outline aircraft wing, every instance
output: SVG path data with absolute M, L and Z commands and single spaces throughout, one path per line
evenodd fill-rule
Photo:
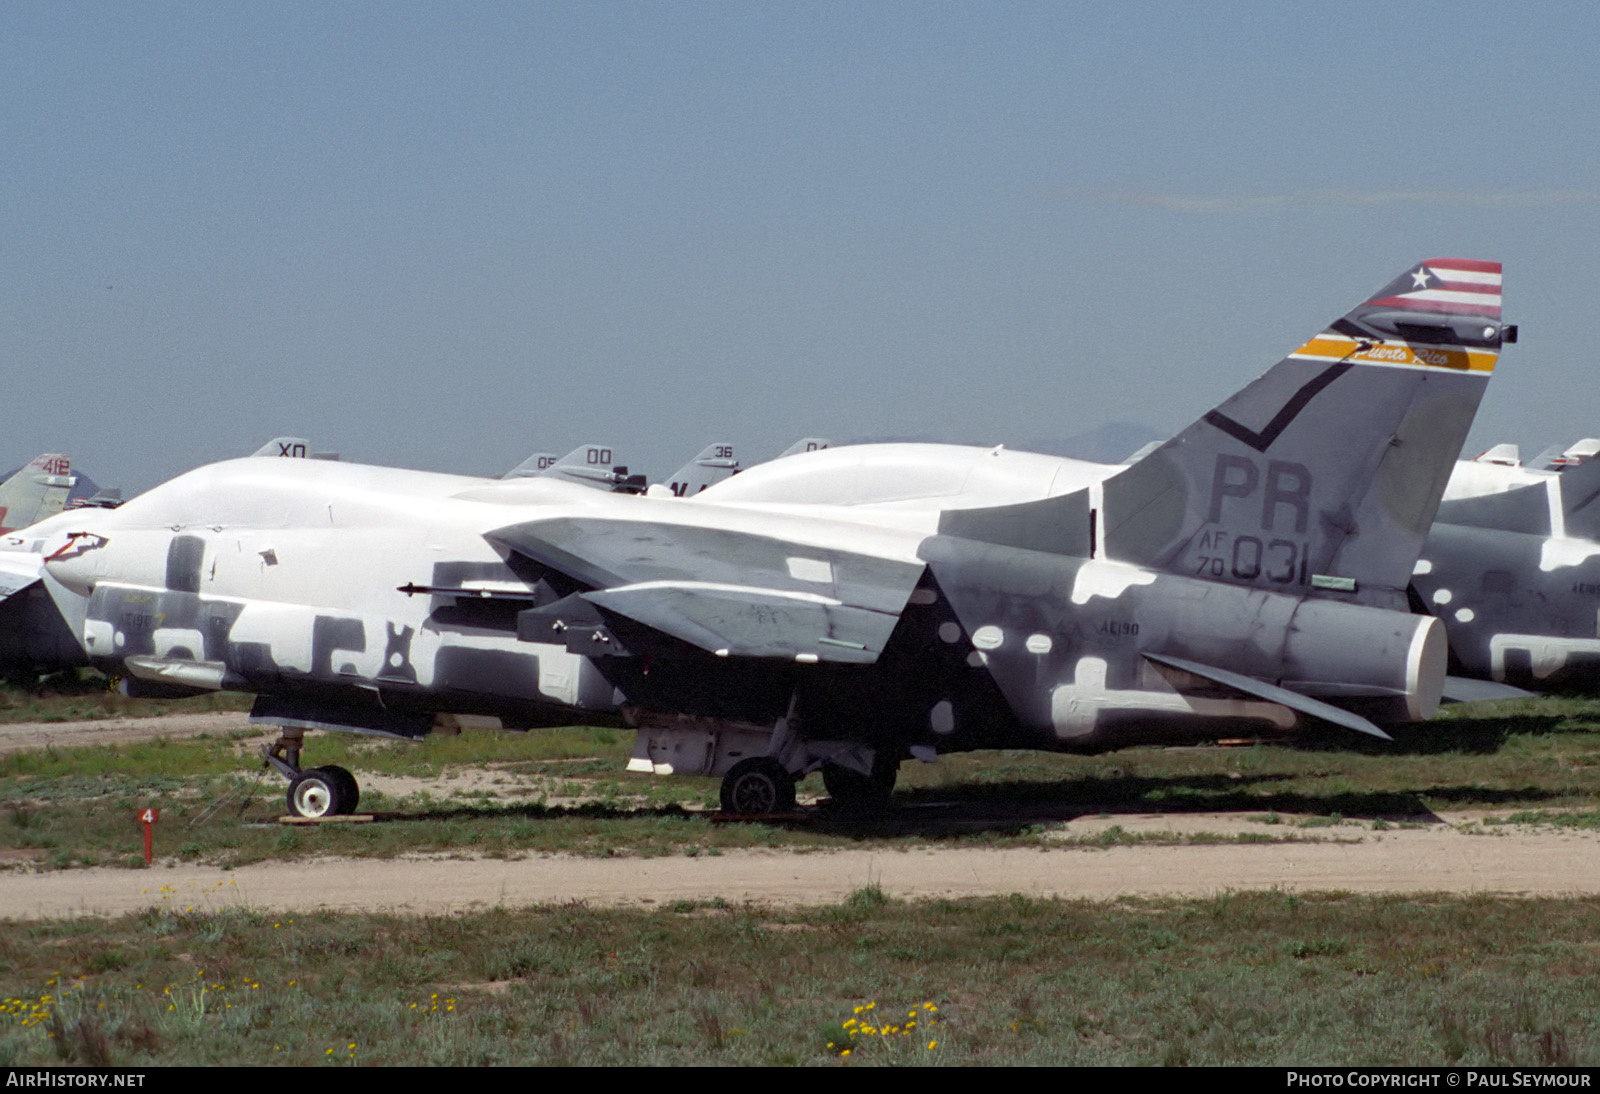
M 0 603 L 39 580 L 41 576 L 41 566 L 37 555 L 22 557 L 14 561 L 8 558 L 0 557 Z
M 488 537 L 586 586 L 578 596 L 587 603 L 717 655 L 864 664 L 876 661 L 925 568 L 920 564 L 833 548 L 803 545 L 775 537 L 722 528 L 603 518 L 568 517 L 534 521 L 497 530 Z

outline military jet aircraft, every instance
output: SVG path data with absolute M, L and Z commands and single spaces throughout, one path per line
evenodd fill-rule
M 882 796 L 903 758 L 993 746 L 1086 750 L 1255 730 L 1289 732 L 1302 717 L 1385 738 L 1377 721 L 1427 719 L 1438 704 L 1447 664 L 1440 620 L 1408 612 L 1406 585 L 1502 342 L 1499 264 L 1438 258 L 1412 268 L 1164 445 L 1125 467 L 984 448 L 902 444 L 823 449 L 767 463 L 687 499 L 618 496 L 547 478 L 488 480 L 299 460 L 237 460 L 195 470 L 112 511 L 65 515 L 41 527 L 7 564 L 47 594 L 84 655 L 102 668 L 166 687 L 255 691 L 254 720 L 284 727 L 270 759 L 290 780 L 290 808 L 309 815 L 353 809 L 358 791 L 348 771 L 299 766 L 304 729 L 337 729 L 413 738 L 486 717 L 512 728 L 617 718 L 640 729 L 631 768 L 722 775 L 724 806 L 748 814 L 785 809 L 797 775 L 817 768 L 838 798 Z
M 0 532 L 23 528 L 61 512 L 65 508 L 72 488 L 77 481 L 71 472 L 71 461 L 67 456 L 56 453 L 40 454 L 0 484 Z
M 1454 671 L 1468 676 L 1536 689 L 1591 677 L 1600 669 L 1600 458 L 1600 441 L 1589 439 L 1541 455 L 1531 468 L 1522 464 L 1515 446 L 1498 445 L 1471 461 L 1458 462 L 1412 579 L 1416 608 L 1438 616 L 1447 630 Z

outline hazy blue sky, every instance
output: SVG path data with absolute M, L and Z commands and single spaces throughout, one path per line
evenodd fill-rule
M 1536 447 L 1600 432 L 1600 387 L 1588 330 L 1600 271 L 1600 4 L 935 3 L 99 4 L 10 0 L 0 6 L 0 351 L 5 358 L 0 465 L 59 449 L 102 482 L 142 488 L 196 464 L 249 451 L 276 433 L 300 433 L 355 460 L 469 472 L 499 472 L 532 451 L 606 439 L 660 478 L 712 439 L 764 458 L 801 435 L 916 435 L 1014 444 L 1129 419 L 1168 433 L 1193 419 L 1418 258 L 1461 255 L 1505 262 L 1507 315 L 1524 336 L 1503 358 L 1472 437 Z

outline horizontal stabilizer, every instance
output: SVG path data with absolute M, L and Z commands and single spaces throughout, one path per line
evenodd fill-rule
M 1147 659 L 1209 680 L 1245 694 L 1276 703 L 1310 716 L 1387 741 L 1393 739 L 1369 720 L 1353 713 L 1298 693 L 1240 674 L 1191 661 L 1148 652 L 1142 654 Z
M 1455 676 L 1447 676 L 1442 696 L 1445 702 L 1460 703 L 1528 699 L 1537 697 L 1534 693 L 1502 683 Z

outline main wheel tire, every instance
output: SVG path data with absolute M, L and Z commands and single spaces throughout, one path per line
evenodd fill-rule
M 822 769 L 823 784 L 831 799 L 841 807 L 849 809 L 881 809 L 887 805 L 894 790 L 900 762 L 899 756 L 881 750 L 875 755 L 871 775 L 863 775 L 851 769 L 835 764 L 825 764 Z
M 346 789 L 343 780 L 323 769 L 303 770 L 290 784 L 287 795 L 288 805 L 290 812 L 301 817 L 312 819 L 338 815 L 348 811 L 345 801 Z
M 339 815 L 346 815 L 356 812 L 360 799 L 360 789 L 357 779 L 349 770 L 337 765 L 327 765 L 319 769 L 341 783 L 343 796 Z
M 777 761 L 768 757 L 752 757 L 738 762 L 724 776 L 721 786 L 721 805 L 725 813 L 747 816 L 761 816 L 792 811 L 795 805 L 795 781 L 788 771 Z

